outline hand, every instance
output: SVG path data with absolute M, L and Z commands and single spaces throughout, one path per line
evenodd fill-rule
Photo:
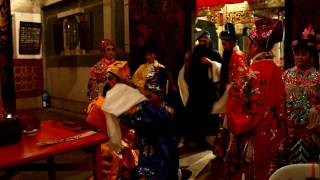
M 307 126 L 308 129 L 311 129 L 315 127 L 319 124 L 319 115 L 317 109 L 315 107 L 311 107 L 309 111 L 308 116 L 309 124 Z
M 188 50 L 185 54 L 184 59 L 184 63 L 189 63 L 191 55 L 191 52 L 189 51 Z
M 211 60 L 209 58 L 205 57 L 201 57 L 200 61 L 202 64 L 211 65 Z

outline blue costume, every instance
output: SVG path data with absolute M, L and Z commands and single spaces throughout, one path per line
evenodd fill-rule
M 178 149 L 174 137 L 174 130 L 172 125 L 172 116 L 166 105 L 156 105 L 147 100 L 147 98 L 137 90 L 125 84 L 119 83 L 107 92 L 106 99 L 102 106 L 102 110 L 106 113 L 107 118 L 108 130 L 110 141 L 113 147 L 120 147 L 121 133 L 117 124 L 120 121 L 125 124 L 130 128 L 135 130 L 136 134 L 136 143 L 139 150 L 139 160 L 138 165 L 132 172 L 131 179 L 138 179 L 144 177 L 147 179 L 168 180 L 173 180 L 177 179 L 179 163 Z M 163 70 L 155 69 L 148 78 L 145 85 L 145 89 L 155 93 L 163 93 L 166 82 L 166 78 L 161 77 L 159 73 L 165 74 Z M 161 87 L 157 83 L 161 81 Z
M 159 180 L 161 179 L 165 180 L 166 179 L 171 180 L 177 179 L 178 161 L 178 152 L 176 144 L 173 137 L 173 130 L 170 125 L 171 122 L 170 115 L 163 106 L 160 108 L 153 105 L 146 101 L 144 101 L 133 107 L 136 112 L 125 113 L 119 117 L 121 122 L 125 123 L 128 127 L 136 130 L 137 136 L 137 144 L 139 151 L 139 160 L 138 167 L 134 170 L 132 175 L 132 179 L 139 179 L 139 177 L 146 177 L 152 179 L 155 177 Z

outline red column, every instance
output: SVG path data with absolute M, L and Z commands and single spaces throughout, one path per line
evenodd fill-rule
M 12 36 L 12 25 L 10 7 L 10 0 L 2 0 L 0 3 L 0 82 L 1 98 L 3 103 L 4 111 L 7 113 L 16 113 L 15 91 L 14 82 L 13 67 L 13 63 Z

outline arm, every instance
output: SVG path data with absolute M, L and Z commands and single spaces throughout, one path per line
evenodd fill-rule
M 139 88 L 143 88 L 144 86 L 145 81 L 145 77 L 143 75 L 143 71 L 145 70 L 145 66 L 144 65 L 140 65 L 139 67 L 134 74 L 132 78 L 132 82 L 135 83 L 133 84 Z
M 232 82 L 236 82 L 234 83 L 239 84 L 240 78 L 245 75 L 247 68 L 246 62 L 246 58 L 244 54 L 242 54 L 234 53 L 231 57 L 229 64 L 229 78 L 231 81 Z

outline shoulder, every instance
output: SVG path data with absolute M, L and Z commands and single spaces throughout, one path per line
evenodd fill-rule
M 231 62 L 229 62 L 233 65 L 235 65 L 239 66 L 239 65 L 243 66 L 247 66 L 246 58 L 245 54 L 241 51 L 234 51 L 232 54 L 232 55 L 230 59 Z
M 291 75 L 294 70 L 294 68 L 291 68 L 286 70 L 282 73 L 282 77 L 284 80 L 290 75 Z
M 220 62 L 221 61 L 221 57 L 218 51 L 214 50 L 210 51 L 210 57 L 207 57 L 214 61 Z
M 165 66 L 159 62 L 160 61 L 155 60 L 154 65 L 157 67 L 165 68 Z
M 233 51 L 232 56 L 234 58 L 239 58 L 246 59 L 246 57 L 245 53 L 239 50 L 235 50 L 237 51 Z
M 99 61 L 93 66 L 92 65 L 91 71 L 97 73 L 103 73 L 106 68 L 107 68 L 107 64 L 106 64 L 101 60 Z
M 147 65 L 146 64 L 142 64 L 137 68 L 136 72 L 137 72 L 141 71 L 147 67 Z
M 213 50 L 210 52 L 214 55 L 220 56 L 219 52 L 217 50 Z

